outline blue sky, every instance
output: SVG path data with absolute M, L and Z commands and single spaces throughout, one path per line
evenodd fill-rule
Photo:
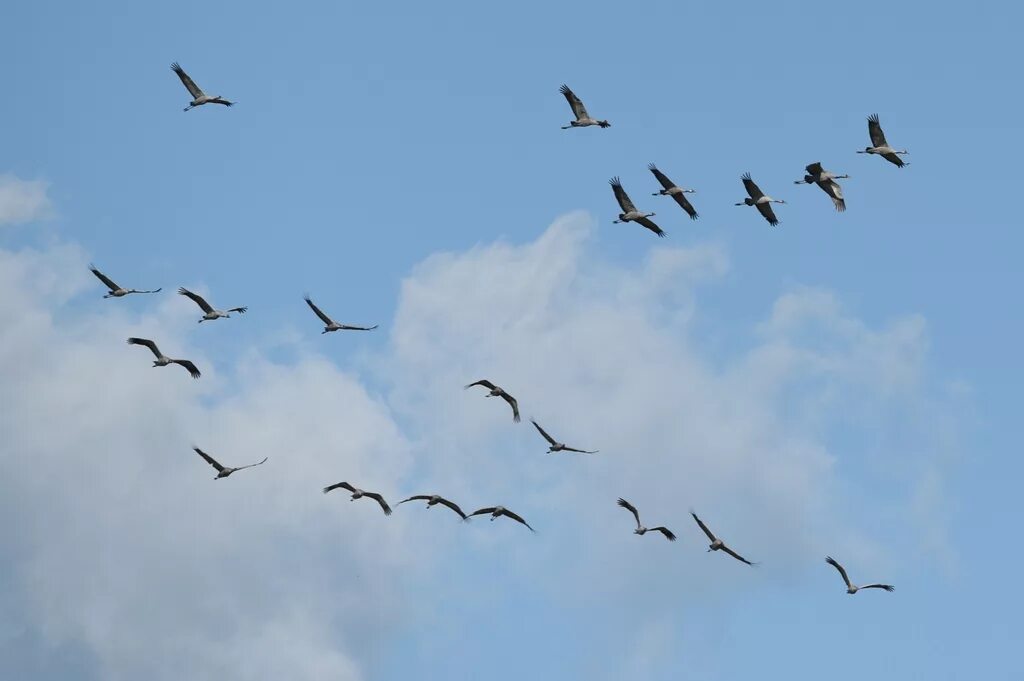
M 261 678 L 280 668 L 299 678 L 537 678 L 737 679 L 765 673 L 792 678 L 1010 679 L 1020 592 L 1016 582 L 1017 387 L 1022 336 L 1014 164 L 1024 150 L 1016 83 L 1018 8 L 980 3 L 967 12 L 916 3 L 625 5 L 596 3 L 308 4 L 257 9 L 250 4 L 22 3 L 7 10 L 0 45 L 8 70 L 1 176 L 45 183 L 47 204 L 34 219 L 0 225 L 7 290 L 6 399 L 41 405 L 11 426 L 0 569 L 15 576 L 0 594 L 13 622 L 0 630 L 0 656 L 20 678 Z M 195 508 L 252 516 L 242 537 L 261 538 L 257 492 L 288 474 L 265 544 L 228 554 L 192 524 L 164 527 L 191 566 L 256 571 L 219 619 L 226 640 L 245 640 L 252 614 L 308 636 L 259 631 L 266 648 L 323 664 L 292 667 L 286 654 L 247 667 L 227 654 L 180 668 L 166 663 L 195 642 L 154 647 L 150 663 L 116 652 L 127 629 L 155 636 L 188 619 L 134 618 L 147 596 L 96 586 L 95 600 L 58 607 L 66 564 L 35 540 L 97 505 L 69 476 L 52 482 L 64 510 L 40 512 L 27 451 L 56 469 L 90 452 L 38 441 L 25 424 L 64 408 L 63 423 L 83 409 L 42 349 L 113 363 L 89 378 L 130 405 L 158 398 L 175 416 L 113 419 L 125 452 L 145 442 L 175 452 L 205 435 L 223 450 L 240 436 L 253 447 L 305 435 L 366 444 L 362 452 L 288 453 L 292 475 L 270 467 Z M 325 506 L 316 485 L 359 474 L 396 496 L 434 485 L 487 505 L 492 492 L 542 530 L 535 538 L 497 522 L 439 528 L 439 509 L 401 508 L 390 527 L 358 505 Z M 588 461 L 548 459 L 528 425 L 513 427 L 502 408 L 458 388 L 483 374 L 507 386 L 544 425 L 608 456 Z M 213 369 L 199 388 L 150 371 L 122 334 L 164 331 L 169 353 L 188 350 Z M 165 469 L 182 487 L 120 500 L 143 518 L 173 515 L 182 494 L 208 494 L 208 471 L 153 455 L 136 473 Z M 750 572 L 704 551 L 686 512 L 694 505 L 733 543 L 751 545 L 765 564 Z M 156 570 L 139 579 L 140 594 L 175 594 L 162 607 L 202 614 L 206 582 Z M 162 549 L 136 550 L 102 512 L 75 541 L 116 561 L 122 551 L 159 565 Z M 620 494 L 666 518 L 682 539 L 673 546 L 634 536 L 613 499 Z M 194 329 L 195 310 L 171 294 L 178 285 L 197 287 L 225 305 L 248 304 L 248 315 Z M 635 225 L 614 225 L 613 174 L 669 234 L 662 242 Z M 820 189 L 792 184 L 815 160 L 842 174 L 849 211 L 837 215 Z M 867 115 L 874 112 L 912 165 L 901 170 L 865 154 Z M 105 301 L 83 266 L 90 261 L 129 287 L 164 286 L 162 297 Z M 300 298 L 307 292 L 341 321 L 382 325 L 372 335 L 324 336 Z M 739 202 L 745 171 L 783 204 L 777 230 Z M 655 192 L 649 162 L 696 192 L 697 223 Z M 846 597 L 819 547 L 843 560 L 855 580 L 892 580 L 898 591 Z M 204 89 L 238 103 L 181 113 L 188 96 L 167 66 L 177 60 Z M 557 89 L 565 81 L 611 129 L 561 130 L 571 115 Z M 291 492 L 313 479 L 298 519 L 344 513 L 341 527 L 291 527 Z M 67 431 L 117 457 L 109 432 L 84 418 Z M 80 557 L 76 579 L 103 584 L 104 563 Z M 293 569 L 338 601 L 288 590 Z M 117 602 L 103 627 L 79 613 Z M 337 554 L 315 540 L 358 532 Z M 722 427 L 688 420 L 705 403 Z M 292 400 L 266 402 L 269 387 Z M 560 395 L 545 375 L 565 378 Z

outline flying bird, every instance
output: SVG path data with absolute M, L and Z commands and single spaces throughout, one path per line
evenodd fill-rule
M 901 168 L 910 164 L 905 162 L 898 156 L 908 154 L 907 150 L 894 150 L 887 142 L 884 133 L 880 125 L 878 114 L 872 114 L 868 119 L 868 124 L 869 134 L 872 145 L 857 153 L 877 154 L 891 163 Z
M 186 112 L 192 108 L 206 104 L 211 103 L 221 104 L 230 107 L 234 103 L 219 96 L 210 96 L 205 94 L 176 62 L 171 65 L 172 70 L 176 73 L 193 98 L 189 106 L 184 109 Z
M 304 299 L 308 305 L 314 312 L 325 324 L 323 334 L 340 330 L 346 330 L 367 331 L 375 329 L 379 326 L 377 324 L 370 327 L 354 326 L 337 323 L 320 310 L 314 303 L 308 295 Z
M 675 541 L 677 536 L 664 526 L 649 528 L 644 527 L 640 521 L 637 509 L 629 502 L 620 497 L 617 502 L 618 505 L 628 510 L 632 513 L 636 520 L 637 526 L 633 534 L 643 535 L 650 531 L 656 531 L 660 532 L 670 541 Z
M 743 183 L 749 197 L 734 205 L 738 205 L 756 206 L 758 210 L 770 225 L 777 226 L 779 222 L 774 213 L 771 207 L 770 203 L 777 203 L 784 204 L 785 200 L 775 199 L 766 195 L 759 188 L 753 181 L 749 173 L 745 173 L 742 177 Z
M 340 482 L 323 488 L 323 493 L 326 494 L 335 489 L 341 488 L 349 491 L 352 493 L 350 501 L 354 501 L 363 497 L 371 498 L 377 501 L 386 515 L 391 515 L 392 510 L 384 499 L 381 494 L 373 492 L 367 492 L 354 487 L 347 482 Z
M 501 516 L 505 516 L 522 524 L 535 533 L 535 531 L 524 519 L 515 513 L 501 506 L 482 508 L 470 514 L 469 517 L 480 515 L 491 514 L 491 521 Z
M 648 218 L 655 215 L 655 213 L 643 213 L 637 210 L 628 195 L 624 190 L 618 177 L 614 177 L 608 181 L 612 186 L 615 197 L 622 211 L 618 216 L 614 223 L 628 222 L 635 222 L 652 231 L 659 237 L 665 237 L 665 232 L 652 221 Z
M 846 210 L 845 201 L 842 194 L 842 190 L 840 186 L 835 180 L 848 178 L 848 175 L 837 175 L 823 169 L 821 162 L 815 162 L 805 167 L 807 173 L 802 180 L 794 181 L 794 184 L 817 184 L 832 200 L 837 210 L 841 212 Z
M 652 196 L 664 195 L 671 196 L 683 209 L 688 214 L 692 220 L 696 220 L 699 216 L 697 212 L 685 195 L 687 193 L 695 193 L 695 189 L 683 188 L 678 186 L 673 182 L 662 172 L 657 168 L 655 164 L 651 163 L 648 167 L 662 186 L 662 190 L 652 194 Z
M 513 411 L 513 418 L 514 422 L 520 422 L 520 415 L 516 399 L 502 389 L 486 379 L 482 379 L 464 386 L 464 389 L 479 385 L 489 389 L 488 397 L 500 397 L 506 401 L 511 407 Z
M 215 480 L 227 477 L 237 471 L 263 464 L 267 461 L 267 457 L 259 462 L 238 467 L 226 467 L 222 465 L 198 447 L 193 447 L 193 450 L 203 458 L 209 464 L 218 471 Z
M 438 504 L 444 505 L 459 515 L 464 521 L 468 520 L 468 516 L 464 513 L 458 505 L 438 495 L 415 495 L 399 502 L 397 505 L 411 501 L 418 500 L 426 500 L 428 509 Z
M 570 106 L 575 117 L 567 126 L 562 126 L 562 130 L 577 127 L 584 127 L 596 125 L 602 128 L 606 128 L 610 127 L 610 123 L 606 120 L 598 120 L 590 117 L 583 103 L 572 91 L 566 84 L 560 86 L 559 91 L 564 95 Z
M 721 550 L 725 552 L 740 561 L 748 565 L 755 565 L 755 564 L 741 556 L 723 543 L 720 539 L 716 537 L 696 514 L 691 511 L 691 514 L 701 529 L 711 541 L 708 551 L 717 551 Z
M 114 282 L 94 266 L 90 264 L 89 269 L 110 291 L 102 298 L 116 298 L 125 296 L 131 294 L 144 294 L 155 293 L 161 291 L 163 287 L 153 290 L 147 290 L 125 289 Z
M 247 307 L 239 307 L 231 308 L 225 311 L 217 310 L 208 304 L 206 300 L 197 294 L 183 287 L 178 289 L 178 293 L 189 298 L 193 301 L 201 308 L 204 314 L 198 322 L 215 320 L 219 318 L 230 318 L 230 313 L 235 312 L 243 314 L 247 311 Z
M 154 341 L 147 339 L 132 337 L 127 340 L 128 344 L 137 345 L 142 345 L 149 348 L 157 358 L 153 363 L 154 367 L 158 367 L 166 366 L 170 364 L 177 364 L 187 369 L 194 380 L 200 378 L 201 373 L 191 361 L 187 360 L 169 358 L 162 354 Z
M 550 453 L 564 451 L 588 454 L 598 453 L 598 450 L 593 450 L 591 451 L 578 449 L 566 446 L 564 443 L 559 443 L 544 430 L 535 420 L 531 419 L 531 422 L 542 436 L 549 444 L 548 452 Z
M 836 568 L 839 572 L 847 587 L 847 594 L 853 595 L 862 589 L 879 588 L 891 593 L 894 589 L 893 585 L 877 583 L 858 586 L 852 584 L 844 568 L 836 561 L 830 557 L 826 557 L 826 562 Z

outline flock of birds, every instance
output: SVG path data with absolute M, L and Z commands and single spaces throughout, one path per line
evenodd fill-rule
M 398 505 L 413 501 L 426 501 L 426 507 L 445 506 L 465 521 L 475 516 L 490 515 L 490 520 L 505 517 L 535 531 L 523 517 L 503 506 L 498 505 L 481 508 L 466 514 L 458 504 L 438 494 L 419 494 L 403 499 Z M 664 238 L 665 232 L 650 219 L 656 214 L 638 211 L 618 178 L 609 181 L 621 210 L 616 223 L 634 222 Z M 816 184 L 830 197 L 838 211 L 845 211 L 845 203 L 838 180 L 849 176 L 831 173 L 816 162 L 806 166 L 807 174 L 795 184 Z M 876 154 L 899 167 L 906 165 L 900 157 L 908 152 L 892 148 L 887 142 L 876 114 L 868 118 L 869 135 L 872 145 L 857 153 Z M 786 202 L 764 194 L 748 173 L 741 177 L 748 196 L 739 205 L 755 206 L 770 225 L 778 225 L 778 220 L 770 204 Z M 693 221 L 699 215 L 686 195 L 696 191 L 678 186 L 652 163 L 649 169 L 663 188 L 651 195 L 671 196 Z M 559 88 L 571 107 L 574 117 L 563 129 L 595 126 L 608 129 L 610 122 L 591 117 L 583 103 L 567 85 Z M 193 98 L 184 111 L 207 104 L 219 104 L 230 107 L 234 103 L 222 97 L 206 95 L 178 64 L 171 66 Z M 132 337 L 126 342 L 149 348 L 155 357 L 153 367 L 161 367 L 175 364 L 184 367 L 195 380 L 202 374 L 191 360 L 168 358 L 151 339 Z M 198 323 L 231 317 L 232 313 L 243 314 L 249 309 L 245 306 L 217 310 L 201 296 L 185 288 L 179 288 L 178 293 L 196 303 L 203 313 Z M 381 493 L 362 490 L 345 480 L 323 487 L 324 495 L 340 488 L 349 492 L 351 501 L 365 498 L 375 501 L 386 515 L 392 515 L 392 508 Z M 521 422 L 518 401 L 504 389 L 486 378 L 469 383 L 465 388 L 481 387 L 487 390 L 487 397 L 499 397 L 510 406 L 514 422 Z M 757 565 L 739 554 L 715 535 L 698 515 L 691 510 L 691 517 L 710 542 L 708 552 L 721 551 L 747 565 Z M 322 311 L 308 295 L 303 299 L 324 325 L 323 334 L 338 331 L 371 331 L 378 326 L 357 326 L 338 323 Z M 93 266 L 89 270 L 109 289 L 104 298 L 119 298 L 133 294 L 151 294 L 160 292 L 162 288 L 143 290 L 124 288 Z M 636 506 L 620 497 L 616 503 L 632 514 L 636 524 L 635 534 L 642 536 L 649 532 L 660 532 L 668 541 L 676 541 L 677 535 L 666 526 L 644 527 Z M 267 459 L 236 467 L 226 467 L 200 448 L 193 447 L 194 451 L 217 472 L 215 479 L 227 478 L 238 471 L 262 465 Z M 536 420 L 530 422 L 547 443 L 549 453 L 570 452 L 581 454 L 597 454 L 599 450 L 587 450 L 571 447 L 555 439 Z M 851 582 L 844 568 L 830 556 L 825 561 L 839 572 L 850 595 L 866 589 L 894 590 L 891 584 L 875 583 L 858 586 Z

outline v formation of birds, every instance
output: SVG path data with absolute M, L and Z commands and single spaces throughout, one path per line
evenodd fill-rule
M 474 516 L 490 516 L 490 520 L 505 517 L 535 531 L 524 518 L 508 508 L 500 505 L 486 506 L 467 514 L 456 503 L 438 494 L 414 494 L 396 504 L 425 500 L 427 509 L 441 504 L 466 522 Z M 638 210 L 617 176 L 610 180 L 614 196 L 621 210 L 615 223 L 634 222 L 662 238 L 667 234 L 651 219 L 656 213 Z M 815 184 L 827 194 L 837 211 L 845 211 L 846 206 L 839 180 L 849 176 L 826 171 L 820 161 L 807 164 L 805 176 L 794 184 Z M 894 149 L 887 141 L 876 113 L 868 117 L 868 129 L 871 145 L 856 153 L 877 155 L 899 168 L 909 165 L 900 158 L 908 151 Z M 771 204 L 786 204 L 764 193 L 748 172 L 740 178 L 748 196 L 734 205 L 755 207 L 771 227 L 780 224 Z M 700 217 L 687 195 L 697 191 L 678 185 L 653 163 L 648 168 L 662 188 L 651 195 L 671 197 L 692 221 Z M 574 118 L 561 129 L 588 127 L 610 128 L 609 121 L 591 117 L 581 99 L 564 83 L 559 90 L 570 106 Z M 234 103 L 222 97 L 207 95 L 178 64 L 170 66 L 193 98 L 184 112 L 208 104 L 219 104 L 230 108 Z M 247 306 L 216 309 L 202 296 L 182 287 L 177 292 L 195 302 L 202 312 L 199 322 L 220 320 L 247 313 Z M 128 339 L 128 344 L 146 346 L 155 356 L 153 367 L 176 365 L 183 367 L 195 380 L 201 377 L 200 370 L 188 359 L 173 359 L 164 355 L 153 340 L 134 337 Z M 724 552 L 744 565 L 758 565 L 737 552 L 716 535 L 695 512 L 690 511 L 694 523 L 709 541 L 708 552 Z M 361 489 L 345 480 L 323 487 L 324 494 L 340 489 L 350 492 L 350 500 L 368 499 L 377 503 L 386 516 L 392 515 L 392 509 L 381 493 Z M 514 423 L 520 422 L 519 403 L 509 392 L 487 379 L 479 379 L 465 386 L 466 390 L 478 387 L 487 391 L 485 397 L 500 397 L 511 409 Z M 620 497 L 616 504 L 632 514 L 636 525 L 634 534 L 642 536 L 650 532 L 659 534 L 669 541 L 675 542 L 678 536 L 666 526 L 644 527 L 637 506 Z M 306 295 L 304 301 L 324 325 L 323 334 L 339 331 L 373 331 L 377 326 L 356 326 L 337 322 L 325 313 Z M 104 298 L 118 298 L 134 294 L 156 294 L 163 288 L 141 290 L 122 287 L 91 264 L 90 271 L 109 289 Z M 235 467 L 225 466 L 199 447 L 193 447 L 194 452 L 216 470 L 215 480 L 226 478 L 241 470 L 263 465 L 268 459 Z M 548 453 L 568 452 L 587 455 L 597 454 L 598 450 L 579 449 L 558 441 L 535 420 L 530 422 L 548 445 Z M 878 583 L 856 586 L 850 580 L 843 566 L 830 556 L 825 561 L 838 571 L 851 595 L 861 590 L 875 588 L 892 592 L 893 585 Z

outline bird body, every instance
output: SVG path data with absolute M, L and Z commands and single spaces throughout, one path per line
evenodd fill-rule
M 642 525 L 640 521 L 637 509 L 629 502 L 620 497 L 617 502 L 619 506 L 628 510 L 633 514 L 636 522 L 636 527 L 633 533 L 642 536 L 648 532 L 656 531 L 661 533 L 670 541 L 675 541 L 677 537 L 667 528 L 663 526 L 648 528 Z
M 505 390 L 486 379 L 482 379 L 464 386 L 464 389 L 479 385 L 489 390 L 487 397 L 500 397 L 506 401 L 511 407 L 513 411 L 513 418 L 514 422 L 520 422 L 520 415 L 517 400 L 506 392 Z
M 819 161 L 806 166 L 807 173 L 802 180 L 794 181 L 794 184 L 817 184 L 832 200 L 837 211 L 845 211 L 846 207 L 841 187 L 836 180 L 841 179 L 848 178 L 848 175 L 838 175 L 825 170 Z
M 859 590 L 875 588 L 882 589 L 888 592 L 892 592 L 895 588 L 891 585 L 887 584 L 876 583 L 859 586 L 853 584 L 850 580 L 844 568 L 836 561 L 831 556 L 826 556 L 826 562 L 837 569 L 845 583 L 847 588 L 846 592 L 850 595 L 856 594 Z
M 591 451 L 578 449 L 571 447 L 557 441 L 546 432 L 535 420 L 531 419 L 531 422 L 542 436 L 549 444 L 548 453 L 552 453 L 564 451 L 588 454 L 598 453 L 598 450 Z
M 749 173 L 745 173 L 742 177 L 743 184 L 749 196 L 741 202 L 734 204 L 738 206 L 742 205 L 755 206 L 768 223 L 773 226 L 777 226 L 779 222 L 771 207 L 771 203 L 785 204 L 785 201 L 765 195 L 753 181 Z
M 206 95 L 195 83 L 181 67 L 176 62 L 171 65 L 172 70 L 176 73 L 181 81 L 193 98 L 189 106 L 184 109 L 185 112 L 195 107 L 211 103 L 221 104 L 228 107 L 233 106 L 233 102 L 227 100 L 222 97 Z
M 173 364 L 177 364 L 186 368 L 194 379 L 200 378 L 201 374 L 194 364 L 190 360 L 173 359 L 166 356 L 160 351 L 154 341 L 147 339 L 132 337 L 127 340 L 128 344 L 137 345 L 141 345 L 149 348 L 156 358 L 153 363 L 153 367 L 161 367 Z
M 118 285 L 92 265 L 89 268 L 91 272 L 107 286 L 109 292 L 103 296 L 104 299 L 109 298 L 116 298 L 123 297 L 130 294 L 148 294 L 160 292 L 163 287 L 153 290 L 145 290 L 127 289 Z
M 699 216 L 697 212 L 684 194 L 695 193 L 694 189 L 683 188 L 678 186 L 673 182 L 652 163 L 648 167 L 662 186 L 663 188 L 657 192 L 652 194 L 652 196 L 664 195 L 672 197 L 689 216 L 692 220 L 696 220 Z
M 502 506 L 482 508 L 470 514 L 469 517 L 480 515 L 491 514 L 490 520 L 492 521 L 499 517 L 504 516 L 516 521 L 525 526 L 533 532 L 535 531 L 522 517 Z
M 665 233 L 659 226 L 649 219 L 656 213 L 645 213 L 638 211 L 628 195 L 623 188 L 619 178 L 614 176 L 609 182 L 613 189 L 613 192 L 622 212 L 618 216 L 614 223 L 631 222 L 635 222 L 655 233 L 659 237 L 664 237 Z
M 714 535 L 706 525 L 695 513 L 691 511 L 692 516 L 700 528 L 712 542 L 709 545 L 708 552 L 717 551 L 723 551 L 738 560 L 748 565 L 754 565 L 756 564 L 746 559 L 734 551 L 721 540 Z
M 304 299 L 315 314 L 324 322 L 325 326 L 321 334 L 342 330 L 346 330 L 369 331 L 378 328 L 378 324 L 370 327 L 354 326 L 337 323 L 323 312 L 319 307 L 315 305 L 307 294 Z
M 591 117 L 588 113 L 583 103 L 572 91 L 567 85 L 563 84 L 559 89 L 568 102 L 573 112 L 575 119 L 561 129 L 567 129 L 579 127 L 598 126 L 602 128 L 606 128 L 610 127 L 610 123 L 606 120 L 598 120 Z
M 210 321 L 220 318 L 230 318 L 230 313 L 235 312 L 243 314 L 247 311 L 248 307 L 237 307 L 226 310 L 218 310 L 213 308 L 204 298 L 189 290 L 182 287 L 177 290 L 179 294 L 187 297 L 197 304 L 205 314 L 197 322 Z
M 222 465 L 213 458 L 198 447 L 193 447 L 193 450 L 203 458 L 208 463 L 218 471 L 215 480 L 227 477 L 240 470 L 261 465 L 267 461 L 267 457 L 259 462 L 238 467 L 226 467 Z
M 897 150 L 890 146 L 886 139 L 877 114 L 872 114 L 868 119 L 869 136 L 872 142 L 871 146 L 866 147 L 863 151 L 859 151 L 856 153 L 862 153 L 878 155 L 900 168 L 910 164 L 903 161 L 899 156 L 908 154 L 908 150 Z
M 385 515 L 391 515 L 392 510 L 381 494 L 373 492 L 368 492 L 353 486 L 347 482 L 340 482 L 323 488 L 322 492 L 326 494 L 335 489 L 341 488 L 348 490 L 351 494 L 350 502 L 364 497 L 374 499 L 381 507 Z

